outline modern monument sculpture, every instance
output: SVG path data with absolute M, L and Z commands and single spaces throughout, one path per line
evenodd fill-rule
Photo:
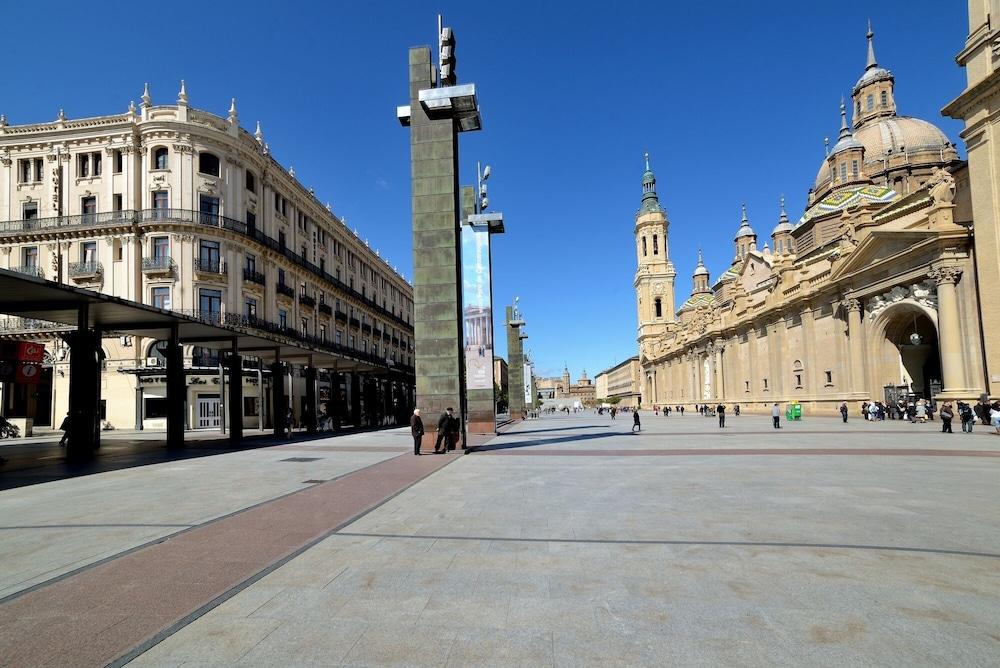
M 451 28 L 443 27 L 438 17 L 438 65 L 432 63 L 430 46 L 409 49 L 409 105 L 397 107 L 397 117 L 402 125 L 410 128 L 412 189 L 413 273 L 416 383 L 416 404 L 428 418 L 424 444 L 434 444 L 436 415 L 448 407 L 462 410 L 465 394 L 462 331 L 462 311 L 459 180 L 458 133 L 481 129 L 481 121 L 474 84 L 458 85 L 455 70 L 455 38 Z

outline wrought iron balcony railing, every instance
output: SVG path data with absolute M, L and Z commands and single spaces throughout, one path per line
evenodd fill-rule
M 276 286 L 276 292 L 280 295 L 282 295 L 290 298 L 294 298 L 295 294 L 294 288 L 286 284 L 282 283 L 278 283 Z
M 316 302 L 315 298 L 306 294 L 299 294 L 299 301 L 300 305 L 312 308 L 315 307 Z
M 209 258 L 195 257 L 193 266 L 195 271 L 207 274 L 223 275 L 227 273 L 225 264 L 219 258 Z
M 318 306 L 319 312 L 329 317 L 332 313 L 332 308 L 329 304 L 321 302 Z
M 266 285 L 266 279 L 264 274 L 260 272 L 247 268 L 243 268 L 243 277 L 245 281 L 256 283 L 263 286 Z
M 348 319 L 347 313 L 342 311 L 337 310 L 335 314 L 335 320 L 343 323 L 347 323 Z
M 173 271 L 175 264 L 170 256 L 155 256 L 151 257 L 142 257 L 142 271 L 146 273 L 168 273 Z
M 104 212 L 55 217 L 26 219 L 0 222 L 0 236 L 49 231 L 53 231 L 63 228 L 100 227 L 132 224 L 136 217 L 136 211 L 131 210 Z
M 41 278 L 43 277 L 43 273 L 40 267 L 32 264 L 33 265 L 24 265 L 10 268 L 10 271 L 22 274 Z
M 103 274 L 103 265 L 99 262 L 88 261 L 90 262 L 70 262 L 68 268 L 68 273 L 70 277 L 79 279 L 86 278 L 92 278 Z

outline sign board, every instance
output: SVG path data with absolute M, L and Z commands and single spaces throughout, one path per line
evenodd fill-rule
M 493 368 L 494 353 L 491 281 L 490 274 L 490 240 L 487 226 L 467 225 L 462 226 L 462 261 L 464 341 L 463 351 L 466 370 L 466 386 L 468 390 L 494 390 Z

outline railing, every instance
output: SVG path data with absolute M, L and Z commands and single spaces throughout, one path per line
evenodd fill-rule
M 248 268 L 243 268 L 243 280 L 257 283 L 260 285 L 266 285 L 266 279 L 264 274 Z
M 131 210 L 104 212 L 55 217 L 15 220 L 0 222 L 0 235 L 56 230 L 62 228 L 116 226 L 114 225 L 132 224 L 136 217 L 136 211 Z
M 77 278 L 91 277 L 99 275 L 103 273 L 103 265 L 99 262 L 69 262 L 68 272 L 70 277 Z
M 222 275 L 226 273 L 226 268 L 224 263 L 219 259 L 194 257 L 194 270 L 199 272 Z
M 412 329 L 412 324 L 367 296 L 363 295 L 299 254 L 268 236 L 254 226 L 248 226 L 245 222 L 216 214 L 184 209 L 163 208 L 159 209 L 127 210 L 46 218 L 0 222 L 0 235 L 42 231 L 54 231 L 62 228 L 85 227 L 100 227 L 140 223 L 173 222 L 188 223 L 228 230 L 250 238 L 333 285 L 337 289 L 371 308 L 383 317 L 394 321 L 408 329 Z
M 335 320 L 339 322 L 347 323 L 348 319 L 347 313 L 342 311 L 337 310 L 335 316 Z
M 366 323 L 364 324 L 363 324 L 361 328 L 363 333 L 370 334 L 372 330 L 372 328 L 370 324 Z
M 351 327 L 356 329 L 360 327 L 360 321 L 356 318 L 352 317 L 349 319 L 350 327 Z
M 10 271 L 22 274 L 41 278 L 43 275 L 41 268 L 36 265 L 21 265 L 23 266 L 11 267 Z
M 319 312 L 329 317 L 332 313 L 332 307 L 328 304 L 321 302 L 318 307 Z
M 294 298 L 295 294 L 294 288 L 288 285 L 279 282 L 276 286 L 276 290 L 278 294 L 286 296 L 290 298 Z
M 216 355 L 194 355 L 191 359 L 191 363 L 192 367 L 215 368 L 219 366 L 220 362 L 220 357 Z
M 31 318 L 25 318 L 13 316 L 8 316 L 0 319 L 0 331 L 5 332 L 28 331 L 41 331 L 74 330 L 74 326 Z
M 173 270 L 175 265 L 171 257 L 167 256 L 156 256 L 152 257 L 142 257 L 142 271 L 147 272 L 168 272 Z
M 315 298 L 306 294 L 299 294 L 299 301 L 300 305 L 305 306 L 312 308 L 315 307 L 316 302 Z

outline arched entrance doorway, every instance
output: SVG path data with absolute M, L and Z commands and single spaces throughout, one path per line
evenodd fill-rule
M 874 344 L 880 347 L 876 365 L 877 379 L 885 394 L 884 399 L 892 402 L 895 398 L 928 399 L 941 392 L 941 381 L 942 375 L 936 323 L 924 308 L 917 304 L 901 303 L 888 308 L 879 319 L 880 327 L 876 328 Z

